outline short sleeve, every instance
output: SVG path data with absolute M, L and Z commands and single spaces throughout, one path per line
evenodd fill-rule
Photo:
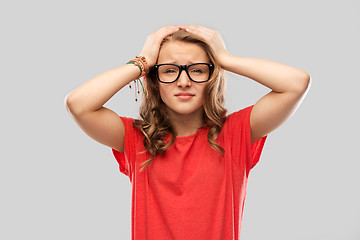
M 245 162 L 248 172 L 258 163 L 266 140 L 267 139 L 267 135 L 263 137 L 257 141 L 253 144 L 251 144 L 251 137 L 250 116 L 254 105 L 253 105 L 234 113 L 229 116 L 230 126 L 232 130 L 233 136 L 232 135 L 233 142 L 238 149 L 239 147 L 238 154 L 241 162 L 245 157 Z
M 250 169 L 252 169 L 259 161 L 265 142 L 267 138 L 267 135 L 263 137 L 251 145 L 251 137 L 250 118 L 251 112 L 253 108 L 254 105 L 251 106 L 245 109 L 244 113 L 244 117 L 245 121 L 244 122 L 246 126 L 244 126 L 244 129 L 246 129 L 246 138 L 249 140 L 248 145 L 250 149 L 251 155 L 250 159 L 251 159 L 250 165 Z
M 119 168 L 120 172 L 130 177 L 132 168 L 131 163 L 133 158 L 134 146 L 134 140 L 136 140 L 135 131 L 133 125 L 133 123 L 134 119 L 125 117 L 120 117 L 124 125 L 125 130 L 124 143 L 124 153 L 122 153 L 114 149 L 112 149 L 113 154 L 115 158 L 119 165 Z

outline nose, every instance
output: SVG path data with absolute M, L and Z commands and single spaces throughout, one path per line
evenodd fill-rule
M 190 87 L 191 85 L 191 81 L 188 76 L 184 68 L 181 72 L 179 78 L 177 81 L 177 85 L 180 87 Z

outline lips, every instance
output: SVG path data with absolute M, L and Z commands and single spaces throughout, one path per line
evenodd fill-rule
M 189 93 L 185 92 L 181 92 L 174 95 L 177 96 L 194 96 L 194 94 Z
M 194 94 L 186 92 L 182 92 L 175 94 L 176 97 L 181 100 L 188 100 L 195 96 Z

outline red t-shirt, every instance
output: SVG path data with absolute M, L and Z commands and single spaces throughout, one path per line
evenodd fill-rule
M 251 146 L 250 115 L 253 105 L 228 116 L 221 132 L 216 141 L 225 149 L 224 157 L 211 148 L 207 140 L 207 128 L 201 128 L 194 134 L 189 136 L 177 137 L 173 145 L 169 147 L 162 156 L 157 156 L 147 168 L 140 173 L 141 163 L 151 158 L 148 153 L 142 153 L 145 149 L 143 145 L 143 134 L 132 125 L 134 119 L 121 117 L 125 127 L 124 154 L 112 149 L 114 155 L 120 166 L 120 171 L 129 177 L 132 184 L 132 240 L 139 240 L 234 240 L 238 240 L 240 232 L 249 171 L 258 163 L 267 135 Z

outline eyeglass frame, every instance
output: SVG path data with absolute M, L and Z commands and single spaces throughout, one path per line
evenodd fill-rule
M 183 70 L 185 70 L 186 73 L 190 80 L 196 83 L 203 83 L 209 81 L 213 72 L 214 66 L 212 63 L 195 63 L 187 65 L 181 65 L 166 63 L 162 64 L 155 64 L 153 67 L 157 70 L 155 71 L 158 81 L 162 83 L 169 84 L 176 82 L 179 78 Z M 158 72 L 158 68 L 163 65 L 171 65 L 176 66 L 179 68 L 179 72 L 177 77 L 174 81 L 170 82 L 165 82 L 160 80 Z M 189 67 L 198 64 L 204 64 L 208 66 L 209 68 L 209 76 L 207 80 L 203 81 L 196 81 L 191 78 L 189 73 L 188 70 Z

